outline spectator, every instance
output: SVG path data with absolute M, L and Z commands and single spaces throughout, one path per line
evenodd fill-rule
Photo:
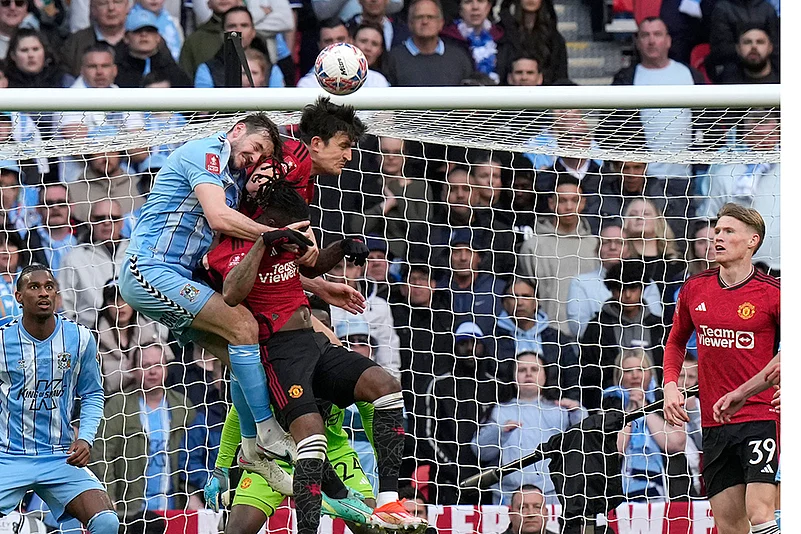
M 668 57 L 671 44 L 671 38 L 665 23 L 657 17 L 648 17 L 641 22 L 635 39 L 640 61 L 620 71 L 614 76 L 613 85 L 684 85 L 703 84 L 704 80 L 701 74 L 685 65 L 673 60 Z M 646 146 L 650 149 L 677 152 L 689 148 L 693 140 L 692 121 L 692 111 L 687 108 L 670 109 L 666 108 L 646 108 L 639 111 L 639 117 Z M 671 180 L 673 176 L 687 178 L 691 170 L 688 164 L 650 164 L 650 174 Z M 625 112 L 616 112 L 619 116 L 624 117 Z
M 691 484 L 683 494 L 689 497 L 697 497 L 702 495 L 701 462 L 701 455 L 703 451 L 700 404 L 697 395 L 687 397 L 685 401 L 685 409 L 690 419 L 685 428 L 687 436 L 685 454 L 687 465 L 687 472 Z M 697 350 L 692 350 L 688 347 L 682 366 L 679 379 L 682 390 L 687 390 L 697 385 L 698 381 L 698 369 Z
M 411 223 L 427 220 L 432 196 L 427 179 L 413 175 L 414 169 L 406 166 L 406 157 L 404 153 L 406 143 L 400 139 L 385 137 L 379 137 L 378 173 L 364 172 L 362 179 L 363 204 L 348 215 L 349 232 L 367 235 L 372 234 L 381 235 L 389 241 L 389 248 L 393 255 L 399 258 L 407 258 L 407 238 Z
M 135 352 L 135 370 L 137 389 L 129 393 L 118 393 L 107 399 L 97 441 L 92 450 L 92 467 L 96 475 L 102 480 L 123 522 L 130 523 L 143 518 L 147 521 L 155 516 L 154 512 L 172 509 L 183 509 L 189 500 L 188 487 L 181 479 L 181 447 L 186 438 L 187 425 L 195 419 L 195 411 L 178 392 L 164 387 L 166 355 L 161 346 L 153 345 Z
M 261 67 L 262 79 L 269 77 L 269 87 L 284 87 L 283 75 L 280 68 L 269 61 L 267 43 L 256 33 L 251 13 L 245 6 L 234 6 L 222 15 L 222 24 L 225 32 L 236 31 L 241 35 L 241 43 L 247 56 L 249 50 L 260 52 L 263 56 L 257 60 L 252 52 L 248 60 L 257 63 L 264 61 Z M 194 75 L 194 86 L 202 88 L 219 87 L 225 87 L 225 47 L 221 45 L 215 56 L 208 61 L 200 65 Z M 249 80 L 246 84 L 244 76 L 242 86 L 245 87 L 249 86 Z M 256 83 L 256 87 L 266 87 L 263 81 L 262 84 Z M 254 75 L 254 84 L 256 76 Z
M 643 259 L 647 264 L 649 278 L 657 282 L 665 284 L 679 280 L 686 266 L 680 259 L 675 235 L 662 214 L 650 199 L 642 198 L 630 201 L 623 214 L 623 233 L 625 241 L 625 257 Z
M 17 29 L 20 28 L 23 21 L 29 14 L 28 8 L 29 6 L 28 0 L 4 0 L 0 5 L 0 60 L 5 59 L 10 47 L 10 42 Z
M 630 202 L 637 199 L 646 198 L 652 202 L 659 212 L 665 216 L 675 235 L 686 235 L 687 227 L 687 220 L 694 217 L 695 211 L 690 199 L 688 179 L 677 177 L 666 179 L 658 177 L 646 172 L 652 165 L 641 162 L 608 162 L 609 172 L 604 172 L 601 178 L 600 190 L 601 202 L 600 212 L 602 216 L 621 217 Z
M 545 506 L 545 495 L 539 487 L 532 485 L 523 485 L 513 494 L 509 508 L 509 527 L 501 534 L 546 534 L 548 515 Z
M 689 237 L 690 241 L 688 249 L 688 263 L 686 277 L 692 276 L 699 273 L 716 266 L 715 259 L 716 254 L 714 246 L 715 236 L 715 227 L 712 220 L 700 220 L 693 224 L 691 233 Z
M 469 49 L 477 71 L 489 76 L 496 84 L 500 82 L 499 65 L 508 64 L 511 60 L 512 46 L 502 27 L 493 23 L 491 19 L 492 3 L 488 0 L 460 0 L 459 17 L 443 29 L 441 35 L 458 43 Z
M 565 40 L 557 28 L 557 16 L 552 0 L 531 1 L 527 0 L 507 0 L 502 3 L 500 21 L 504 30 L 509 33 L 509 38 L 522 53 L 538 58 L 539 67 L 546 85 L 568 78 L 568 60 Z M 510 69 L 510 64 L 500 66 L 500 74 L 505 77 Z
M 68 87 L 73 83 L 74 79 L 64 73 L 54 56 L 43 35 L 36 30 L 25 28 L 19 28 L 9 43 L 7 75 L 8 79 L 8 86 L 14 88 L 61 88 Z
M 740 163 L 712 165 L 709 170 L 709 196 L 705 214 L 707 218 L 716 218 L 718 210 L 727 202 L 732 202 L 757 209 L 764 218 L 766 225 L 765 241 L 754 256 L 754 261 L 763 264 L 774 274 L 780 272 L 780 196 L 781 163 L 748 164 Z M 778 151 L 780 139 L 779 121 L 775 112 L 754 110 L 747 114 L 738 133 L 735 150 L 768 151 Z
M 452 351 L 452 333 L 454 326 L 454 317 L 441 293 L 437 291 L 437 284 L 428 265 L 412 265 L 409 269 L 406 283 L 400 287 L 404 299 L 392 305 L 394 324 L 400 340 L 401 352 L 401 380 L 408 410 L 413 411 L 420 395 L 422 395 L 429 376 L 442 374 L 450 370 L 441 356 Z
M 193 33 L 187 37 L 180 54 L 179 64 L 189 76 L 193 76 L 200 65 L 213 58 L 223 43 L 223 31 L 222 18 L 223 14 L 233 7 L 242 5 L 242 0 L 209 0 L 208 5 L 214 13 L 209 20 L 197 27 Z
M 23 246 L 17 235 L 13 232 L 2 232 L 0 236 L 0 325 L 6 324 L 17 318 L 21 317 L 22 311 L 15 297 L 17 275 L 22 267 L 20 259 L 23 250 Z
M 141 87 L 145 76 L 152 72 L 158 73 L 168 78 L 172 87 L 191 87 L 190 78 L 180 69 L 168 50 L 160 48 L 161 37 L 158 31 L 158 18 L 150 11 L 142 9 L 132 12 L 128 17 L 126 23 L 126 33 L 124 38 L 125 48 L 125 53 L 117 55 L 116 59 L 118 71 L 115 81 L 119 87 Z
M 622 227 L 620 222 L 615 220 L 604 225 L 601 231 L 599 247 L 597 256 L 600 261 L 599 269 L 582 273 L 570 282 L 567 300 L 567 309 L 568 325 L 573 336 L 580 338 L 583 334 L 590 320 L 600 311 L 602 305 L 613 295 L 605 283 L 609 270 L 618 265 L 624 256 L 624 243 Z M 662 316 L 663 310 L 659 288 L 653 281 L 645 286 L 643 293 L 644 299 L 650 312 L 657 317 Z
M 524 55 L 520 55 L 511 62 L 508 74 L 506 80 L 508 86 L 542 86 L 544 80 L 539 68 L 539 64 L 538 60 L 532 57 Z
M 352 44 L 350 35 L 344 23 L 339 19 L 325 19 L 320 24 L 320 35 L 318 45 L 320 51 L 326 47 L 334 43 L 343 42 Z M 368 70 L 364 87 L 388 87 L 389 83 L 385 77 L 379 71 Z M 310 88 L 320 88 L 312 67 L 297 83 L 297 87 Z
M 280 59 L 278 52 L 277 36 L 284 34 L 294 33 L 296 28 L 295 20 L 290 2 L 286 0 L 261 0 L 248 2 L 247 7 L 251 15 L 252 23 L 260 40 L 265 43 L 266 48 L 262 51 L 268 58 Z
M 26 211 L 25 206 L 21 203 L 24 196 L 23 189 L 23 176 L 21 168 L 16 161 L 6 160 L 0 160 L 0 229 L 6 230 L 25 231 L 27 227 L 26 220 Z
M 455 315 L 457 324 L 466 321 L 476 323 L 483 332 L 494 332 L 496 324 L 496 318 L 501 310 L 500 301 L 503 287 L 502 282 L 492 271 L 483 270 L 479 268 L 486 250 L 485 234 L 464 229 L 453 231 L 450 241 L 450 272 L 442 279 L 437 282 L 437 286 L 447 290 L 450 302 L 450 308 Z M 490 345 L 489 349 L 494 352 L 494 346 Z
M 241 85 L 246 88 L 248 87 L 263 88 L 268 87 L 268 82 L 267 75 L 271 67 L 267 58 L 262 52 L 252 48 L 245 51 L 245 56 L 247 61 L 247 65 L 253 81 L 253 86 L 251 83 L 244 68 L 242 68 L 241 77 Z
M 537 279 L 539 288 L 539 305 L 551 321 L 555 322 L 563 333 L 570 333 L 567 312 L 567 296 L 570 280 L 581 273 L 596 269 L 598 265 L 595 255 L 598 245 L 598 238 L 594 236 L 587 221 L 582 214 L 585 202 L 580 182 L 571 176 L 560 176 L 553 193 L 549 199 L 548 207 L 553 216 L 542 218 L 537 224 L 533 237 L 524 242 L 520 250 L 518 270 L 524 276 Z
M 145 200 L 138 190 L 137 180 L 122 168 L 122 155 L 118 152 L 108 152 L 99 154 L 88 155 L 88 164 L 84 173 L 72 179 L 68 185 L 68 198 L 73 210 L 72 215 L 81 222 L 89 222 L 90 214 L 93 204 L 104 199 L 112 199 L 121 206 L 123 215 L 128 214 L 142 206 Z
M 37 241 L 46 259 L 46 263 L 56 275 L 60 272 L 63 258 L 78 244 L 78 240 L 74 232 L 73 221 L 71 217 L 72 208 L 67 199 L 67 187 L 61 183 L 45 184 L 40 190 L 39 205 L 37 209 L 39 219 L 30 227 L 30 233 L 36 235 L 27 237 L 31 244 Z
M 183 31 L 179 20 L 174 17 L 170 13 L 164 6 L 166 0 L 136 0 L 136 2 L 132 7 L 128 17 L 137 17 L 140 11 L 147 11 L 153 14 L 156 18 L 156 25 L 158 32 L 174 60 L 178 61 L 180 53 L 184 40 Z
M 738 59 L 737 63 L 725 66 L 720 76 L 720 84 L 780 83 L 780 78 L 778 64 L 774 65 L 772 58 L 774 47 L 769 35 L 765 30 L 759 27 L 747 28 L 740 33 L 736 48 Z
M 381 26 L 375 24 L 370 22 L 362 22 L 353 31 L 353 44 L 363 52 L 368 62 L 369 69 L 374 71 L 381 72 L 383 58 L 386 52 L 386 48 L 384 44 L 384 35 Z
M 348 23 L 351 28 L 365 24 L 374 25 L 381 29 L 383 46 L 388 51 L 394 46 L 402 44 L 410 35 L 409 29 L 406 24 L 397 18 L 389 17 L 386 10 L 390 7 L 390 0 L 359 0 L 361 7 L 361 13 L 354 16 Z
M 329 271 L 328 276 L 330 280 L 347 284 L 360 291 L 367 301 L 366 310 L 357 316 L 370 325 L 370 335 L 375 341 L 377 347 L 373 358 L 375 362 L 382 366 L 395 377 L 400 377 L 400 344 L 398 335 L 395 331 L 391 310 L 386 299 L 381 297 L 377 293 L 378 288 L 375 282 L 364 277 L 365 266 L 359 266 L 350 261 L 343 261 Z M 341 308 L 331 307 L 331 320 L 334 325 L 355 317 Z
M 126 33 L 125 24 L 129 9 L 129 4 L 127 0 L 90 0 L 91 25 L 74 33 L 67 39 L 61 52 L 68 72 L 75 76 L 82 74 L 84 56 L 88 48 L 103 43 L 114 49 L 116 55 L 124 55 L 124 46 L 123 39 Z
M 516 377 L 514 398 L 495 407 L 486 423 L 481 425 L 476 436 L 474 447 L 481 464 L 495 466 L 513 462 L 531 453 L 541 444 L 557 433 L 562 432 L 585 417 L 586 412 L 577 401 L 563 397 L 559 381 L 554 371 L 557 367 L 555 362 L 548 362 L 541 351 L 528 347 L 521 346 L 517 353 L 515 369 Z M 549 500 L 555 502 L 557 497 L 544 460 L 533 465 L 505 476 L 499 486 L 495 488 L 500 494 L 500 503 L 509 504 L 515 489 L 524 484 L 534 484 L 541 487 Z
M 369 250 L 365 271 L 365 276 L 369 279 L 374 281 L 379 285 L 378 293 L 388 301 L 392 300 L 389 297 L 390 291 L 389 276 L 390 262 L 387 242 L 383 238 L 372 235 L 366 238 L 365 242 Z
M 112 281 L 102 289 L 103 301 L 96 329 L 98 336 L 98 354 L 100 359 L 104 390 L 108 397 L 116 393 L 127 393 L 136 388 L 135 351 L 154 345 L 162 345 L 168 360 L 172 360 L 172 353 L 166 345 L 167 333 L 165 327 L 142 316 L 120 297 L 116 282 Z
M 321 21 L 331 18 L 336 18 L 342 21 L 349 21 L 361 13 L 365 11 L 364 4 L 359 0 L 312 0 L 311 3 L 316 18 Z M 374 18 L 382 11 L 386 14 L 392 14 L 400 12 L 404 8 L 404 4 L 402 0 L 372 0 L 381 3 L 387 2 L 383 7 L 375 6 L 371 6 L 369 10 Z M 387 40 L 392 43 L 392 38 Z M 374 23 L 380 20 L 374 19 Z
M 97 324 L 103 304 L 102 283 L 116 278 L 129 241 L 121 239 L 123 214 L 119 203 L 115 200 L 102 200 L 92 203 L 90 217 L 91 227 L 90 242 L 78 245 L 65 255 L 62 261 L 62 269 L 57 275 L 64 312 L 67 317 L 91 328 Z
M 580 366 L 582 393 L 581 404 L 590 410 L 601 407 L 601 391 L 616 384 L 615 364 L 622 349 L 639 348 L 647 350 L 651 360 L 659 366 L 655 371 L 657 382 L 661 381 L 661 368 L 663 349 L 666 338 L 666 331 L 661 318 L 653 315 L 643 303 L 642 293 L 646 278 L 645 264 L 637 260 L 627 260 L 612 267 L 607 274 L 606 283 L 613 296 L 601 308 L 600 312 L 589 322 L 581 339 Z
M 487 419 L 492 408 L 497 403 L 496 382 L 498 374 L 495 359 L 486 352 L 483 333 L 479 326 L 471 322 L 465 322 L 456 329 L 452 355 L 443 355 L 442 359 L 450 359 L 449 372 L 431 377 L 414 418 L 415 450 L 412 457 L 431 466 L 435 497 L 429 496 L 434 503 L 443 505 L 452 504 L 478 504 L 479 496 L 472 491 L 458 489 L 459 482 L 477 472 L 478 460 L 472 446 L 473 438 L 480 427 Z
M 557 329 L 550 327 L 547 315 L 539 309 L 537 298 L 537 284 L 536 279 L 514 278 L 507 284 L 502 302 L 503 310 L 498 318 L 498 324 L 495 334 L 497 341 L 497 355 L 499 360 L 513 359 L 518 354 L 524 351 L 536 354 L 549 366 L 559 369 L 553 385 L 559 388 L 559 396 L 579 398 L 578 385 L 578 356 L 574 340 Z
M 428 512 L 428 505 L 421 492 L 411 486 L 405 486 L 398 489 L 399 496 L 407 511 L 417 517 L 429 521 Z M 429 530 L 434 527 L 429 526 Z
M 624 454 L 622 471 L 623 475 L 623 491 L 627 500 L 640 500 L 663 497 L 668 494 L 666 455 L 680 454 L 685 450 L 687 434 L 683 429 L 675 429 L 667 425 L 660 413 L 652 412 L 642 418 L 637 419 L 624 428 L 618 439 L 618 449 Z M 654 363 L 642 348 L 621 350 L 615 366 L 615 385 L 609 387 L 604 390 L 604 405 L 630 412 L 639 410 L 645 405 L 656 401 L 657 382 L 654 378 Z
M 779 42 L 779 18 L 773 6 L 767 0 L 718 0 L 712 9 L 710 21 L 710 52 L 706 61 L 707 71 L 714 82 L 718 81 L 720 76 L 727 66 L 738 64 L 737 44 L 741 29 L 759 27 L 767 33 L 775 48 L 771 55 L 773 60 L 778 60 Z
M 502 179 L 503 163 L 498 155 L 490 151 L 480 150 L 471 150 L 468 154 L 467 158 L 469 165 L 469 175 L 471 185 L 477 194 L 474 198 L 474 207 L 498 209 L 504 187 Z
M 516 168 L 513 172 L 511 187 L 512 200 L 511 205 L 511 216 L 513 229 L 517 235 L 516 241 L 521 244 L 526 240 L 530 239 L 534 234 L 537 216 L 535 212 L 536 202 L 536 196 L 534 190 L 535 176 L 534 171 L 526 166 L 526 168 Z
M 690 64 L 693 49 L 700 44 L 709 42 L 709 34 L 711 13 L 716 0 L 662 0 L 658 15 L 665 23 L 669 30 L 672 42 L 670 52 L 670 57 L 684 64 Z
M 411 36 L 401 44 L 395 46 L 390 50 L 388 64 L 384 66 L 384 73 L 391 86 L 459 86 L 462 80 L 469 77 L 474 70 L 472 58 L 465 49 L 451 42 L 447 43 L 438 37 L 444 26 L 442 9 L 438 0 L 416 0 L 409 6 L 409 17 Z

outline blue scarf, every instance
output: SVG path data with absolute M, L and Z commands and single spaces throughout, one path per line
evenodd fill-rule
M 488 75 L 498 83 L 499 77 L 495 71 L 497 60 L 497 46 L 490 32 L 492 25 L 489 20 L 485 20 L 478 34 L 461 19 L 455 19 L 455 23 L 461 35 L 468 41 L 475 64 L 478 71 Z

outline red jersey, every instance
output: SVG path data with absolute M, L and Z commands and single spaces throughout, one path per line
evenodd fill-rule
M 702 427 L 720 426 L 713 418 L 712 407 L 719 398 L 740 386 L 763 369 L 777 353 L 780 339 L 780 281 L 757 270 L 743 282 L 735 286 L 725 287 L 719 277 L 720 268 L 705 271 L 688 279 L 680 290 L 672 327 L 664 354 L 664 382 L 678 381 L 687 342 L 694 330 L 697 336 L 698 364 Z M 779 416 L 771 410 L 772 388 L 747 400 L 743 408 L 732 417 L 731 423 L 771 420 L 779 421 Z
M 259 324 L 259 341 L 265 340 L 284 325 L 296 310 L 302 306 L 310 306 L 301 284 L 299 269 L 295 261 L 296 255 L 281 249 L 266 251 L 259 266 L 257 278 L 252 289 L 243 303 L 253 314 Z M 242 260 L 255 243 L 249 241 L 223 236 L 218 246 L 208 254 L 209 269 L 217 280 L 224 280 L 232 269 Z
M 284 142 L 283 147 L 283 160 L 282 164 L 285 177 L 288 181 L 299 185 L 300 187 L 298 191 L 308 204 L 312 202 L 314 195 L 314 181 L 311 177 L 312 159 L 306 146 L 300 141 L 291 139 Z

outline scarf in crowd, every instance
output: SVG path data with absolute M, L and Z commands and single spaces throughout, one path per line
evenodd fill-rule
M 482 26 L 478 32 L 468 25 L 461 19 L 458 19 L 454 21 L 461 35 L 468 41 L 473 58 L 476 65 L 476 70 L 488 75 L 498 83 L 499 77 L 495 71 L 497 60 L 497 46 L 490 32 L 492 25 L 489 20 L 485 19 Z

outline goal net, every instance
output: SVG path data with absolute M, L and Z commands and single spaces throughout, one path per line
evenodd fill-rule
M 522 92 L 512 88 L 452 88 L 444 95 L 432 90 L 362 91 L 342 101 L 354 103 L 368 129 L 340 176 L 318 176 L 312 219 L 322 246 L 348 235 L 364 238 L 372 251 L 366 267 L 337 265 L 328 278 L 354 285 L 368 298 L 368 310 L 358 317 L 332 307 L 329 314 L 334 332 L 346 345 L 385 366 L 404 386 L 407 437 L 400 485 L 414 487 L 431 522 L 441 532 L 500 532 L 506 529 L 513 495 L 524 484 L 538 487 L 549 532 L 558 532 L 559 497 L 546 460 L 507 475 L 486 491 L 462 490 L 458 483 L 485 468 L 516 461 L 591 413 L 635 410 L 660 398 L 662 355 L 679 288 L 687 277 L 714 265 L 714 219 L 722 204 L 736 202 L 757 208 L 767 223 L 766 242 L 755 259 L 760 268 L 779 276 L 780 121 L 777 88 L 625 88 L 566 88 Z M 0 310 L 6 323 L 21 313 L 14 300 L 15 274 L 31 260 L 51 265 L 60 284 L 62 314 L 96 330 L 107 401 L 104 419 L 94 445 L 90 467 L 107 488 L 124 523 L 178 532 L 218 532 L 221 516 L 203 509 L 203 488 L 213 468 L 230 396 L 226 369 L 199 349 L 177 347 L 167 329 L 132 311 L 117 294 L 115 284 L 130 231 L 165 158 L 182 143 L 227 131 L 249 109 L 263 109 L 291 140 L 303 105 L 314 101 L 316 91 L 279 91 L 274 103 L 245 89 L 218 93 L 154 89 L 143 91 L 86 90 L 42 99 L 12 89 L 0 115 L 0 208 L 5 226 L 0 236 Z M 620 484 L 600 493 L 626 503 L 604 518 L 615 531 L 686 532 L 688 522 L 712 527 L 699 467 L 703 452 L 697 403 L 689 401 L 691 420 L 685 429 L 670 429 L 659 417 L 635 422 L 624 438 Z M 348 408 L 344 423 L 369 482 L 376 486 L 375 458 L 356 409 Z M 270 531 L 292 529 L 291 506 L 286 500 L 271 520 Z M 682 375 L 687 388 L 698 380 L 692 339 Z M 353 477 L 355 464 L 335 462 L 342 479 Z M 25 498 L 20 511 L 37 510 L 37 499 Z M 340 532 L 342 525 L 325 520 L 323 531 Z M 244 474 L 239 487 L 249 487 L 250 475 Z

